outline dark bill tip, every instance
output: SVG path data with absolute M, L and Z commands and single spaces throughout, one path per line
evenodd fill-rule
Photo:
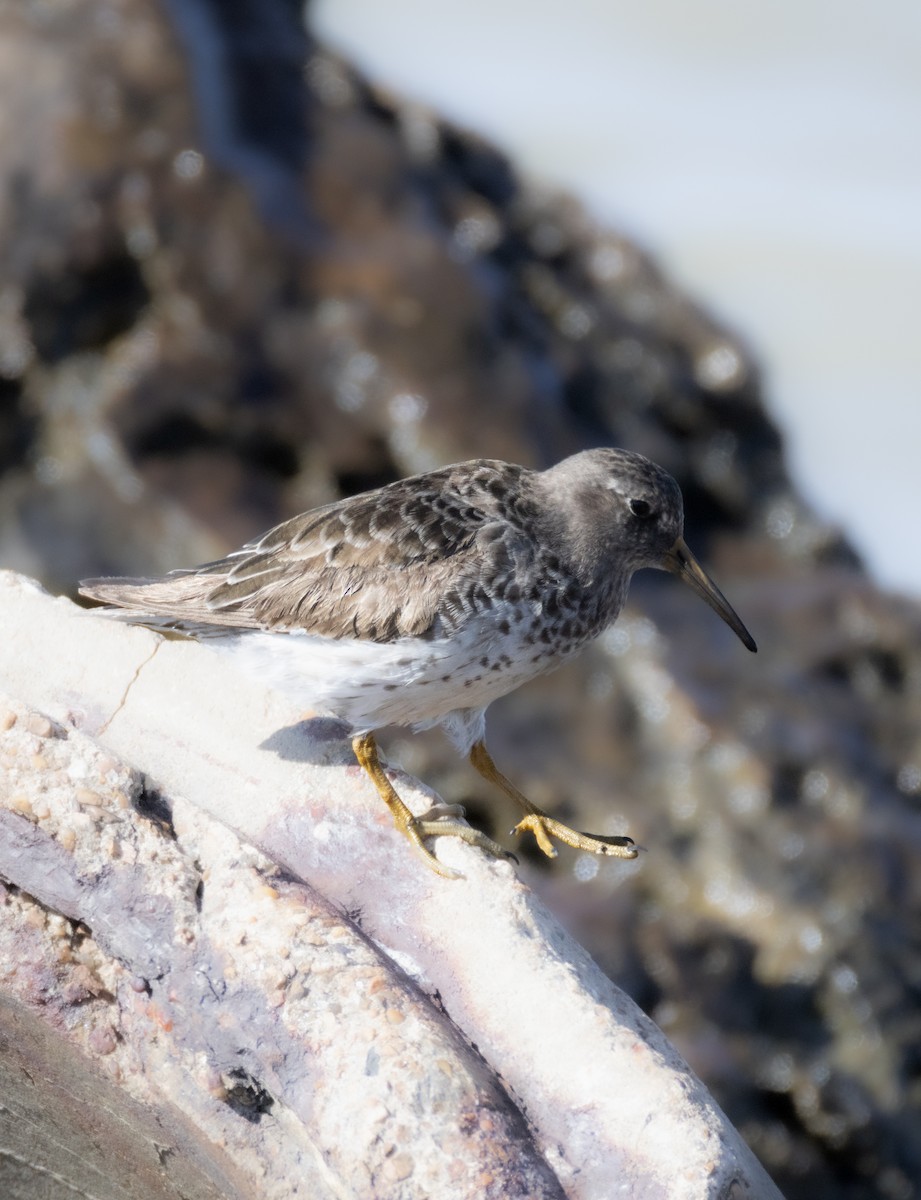
M 664 559 L 663 566 L 681 579 L 714 610 L 733 631 L 748 650 L 757 653 L 756 643 L 735 611 L 695 558 L 685 543 L 683 538 L 679 537 Z

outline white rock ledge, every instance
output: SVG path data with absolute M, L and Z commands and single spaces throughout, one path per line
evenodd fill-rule
M 285 698 L 258 689 L 204 648 L 98 618 L 10 572 L 0 575 L 0 779 L 0 879 L 9 883 L 0 921 L 0 1164 L 57 1177 L 80 1194 L 137 1200 L 149 1197 L 474 1198 L 776 1198 L 780 1194 L 705 1089 L 651 1021 L 608 980 L 507 865 L 447 838 L 437 852 L 466 877 L 457 883 L 434 876 L 407 848 L 334 722 L 305 722 Z M 400 791 L 417 813 L 431 806 L 433 796 L 408 776 L 399 778 Z

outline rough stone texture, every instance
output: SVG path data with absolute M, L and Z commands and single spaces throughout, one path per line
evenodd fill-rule
M 3 1150 L 34 1163 L 36 1141 L 50 1157 L 41 1164 L 87 1194 L 123 1197 L 210 1196 L 562 1196 L 562 1191 L 536 1153 L 521 1117 L 452 1027 L 346 918 L 306 887 L 183 800 L 145 791 L 145 777 L 81 734 L 15 702 L 0 705 L 0 877 L 5 883 L 0 948 L 0 997 L 4 1110 L 11 1116 Z M 55 681 L 52 667 L 41 689 L 52 702 Z M 29 635 L 21 625 L 16 640 L 24 647 Z M 67 1147 L 50 1158 L 51 1141 Z M 118 650 L 107 656 L 124 670 Z
M 410 853 L 331 721 L 299 722 L 283 701 L 235 679 L 208 650 L 96 618 L 9 573 L 0 574 L 0 690 L 18 699 L 0 704 L 0 878 L 7 883 L 0 949 L 0 1008 L 11 1053 L 4 1070 L 27 1073 L 5 1103 L 43 1139 L 49 1129 L 37 1110 L 46 1088 L 88 1096 L 124 1088 L 123 1149 L 83 1154 L 105 1134 L 112 1103 L 88 1106 L 89 1121 L 74 1121 L 49 1169 L 65 1176 L 73 1159 L 91 1195 L 211 1196 L 553 1197 L 594 1200 L 621 1188 L 638 1197 L 778 1197 L 773 1185 L 701 1085 L 651 1022 L 601 972 L 506 865 L 458 843 L 440 850 L 466 877 L 457 882 L 438 878 Z M 40 1051 L 57 1037 L 66 1045 L 52 1083 L 35 1070 Z M 418 812 L 432 799 L 405 776 L 400 789 Z
M 149 573 L 206 560 L 309 505 L 431 465 L 480 453 L 541 465 L 588 444 L 618 443 L 651 454 L 679 479 L 688 504 L 689 540 L 753 630 L 762 652 L 751 660 L 674 580 L 636 580 L 633 614 L 575 664 L 492 707 L 489 738 L 499 764 L 536 800 L 579 827 L 632 834 L 649 849 L 635 864 L 600 864 L 565 852 L 551 865 L 523 853 L 521 873 L 610 975 L 669 1033 L 792 1200 L 911 1200 L 921 1178 L 919 1071 L 921 770 L 921 616 L 918 605 L 880 594 L 863 575 L 839 533 L 822 525 L 789 487 L 779 438 L 761 404 L 758 370 L 738 337 L 702 312 L 626 237 L 595 227 L 577 205 L 528 185 L 495 148 L 364 82 L 350 67 L 303 38 L 295 1 L 0 0 L 0 562 L 38 576 L 57 591 L 100 572 Z M 502 839 L 512 821 L 438 738 L 399 738 L 390 753 Z

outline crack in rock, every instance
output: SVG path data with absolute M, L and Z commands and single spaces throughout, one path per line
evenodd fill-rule
M 96 732 L 96 736 L 100 736 L 106 733 L 114 720 L 123 710 L 132 689 L 137 682 L 144 668 L 148 666 L 160 649 L 164 641 L 160 638 L 151 652 L 137 667 L 128 683 L 120 700 L 112 713 Z

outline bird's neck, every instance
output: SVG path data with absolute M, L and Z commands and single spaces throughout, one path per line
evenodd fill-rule
M 619 544 L 615 529 L 607 528 L 594 509 L 595 496 L 589 491 L 584 496 L 576 489 L 562 489 L 555 485 L 549 471 L 542 478 L 543 490 L 540 523 L 543 540 L 565 567 L 567 573 L 585 593 L 595 596 L 601 610 L 611 613 L 610 620 L 614 619 L 622 607 L 633 572 L 637 565 Z

